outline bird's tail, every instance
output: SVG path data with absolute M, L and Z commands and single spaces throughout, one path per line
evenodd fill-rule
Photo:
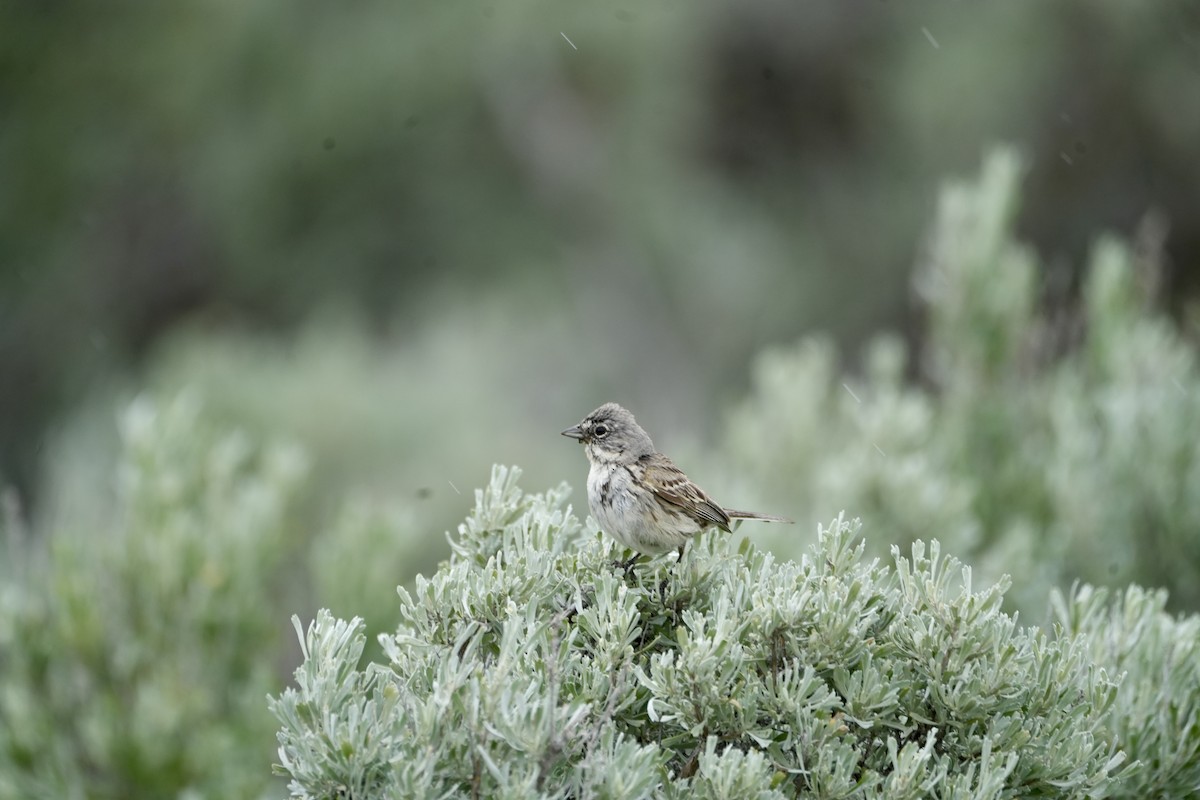
M 729 509 L 725 509 L 726 515 L 731 519 L 743 519 L 794 524 L 793 520 L 779 516 L 743 511 Z

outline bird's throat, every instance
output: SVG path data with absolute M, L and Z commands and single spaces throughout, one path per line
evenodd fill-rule
M 607 465 L 614 465 L 623 463 L 627 460 L 624 452 L 608 448 L 596 442 L 592 442 L 585 446 L 585 452 L 590 462 L 594 464 Z

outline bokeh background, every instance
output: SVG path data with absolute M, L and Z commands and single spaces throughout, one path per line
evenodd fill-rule
M 578 471 L 578 455 L 548 437 L 606 398 L 624 401 L 667 443 L 699 435 L 748 384 L 747 362 L 762 346 L 815 330 L 831 332 L 849 351 L 880 328 L 919 337 L 908 280 L 942 180 L 974 171 L 987 145 L 1014 142 L 1030 161 L 1019 232 L 1045 256 L 1048 287 L 1067 293 L 1094 237 L 1105 229 L 1129 232 L 1152 210 L 1168 219 L 1168 297 L 1177 303 L 1192 292 L 1200 239 L 1194 213 L 1200 176 L 1200 10 L 1191 2 L 1162 2 L 1147 10 L 1112 0 L 1032 8 L 1024 4 L 711 2 L 626 4 L 363 2 L 351 7 L 291 3 L 5 4 L 0 24 L 4 109 L 0 194 L 0 471 L 27 496 L 36 497 L 50 432 L 115 376 L 170 381 L 207 366 L 206 382 L 233 359 L 262 360 L 279 370 L 240 390 L 266 407 L 306 407 L 336 441 L 335 427 L 358 427 L 364 404 L 379 410 L 367 428 L 375 462 L 422 464 L 395 492 L 477 485 L 492 461 L 520 461 L 537 484 Z M 347 338 L 360 342 L 359 363 L 317 380 L 304 377 L 321 348 L 335 371 Z M 312 318 L 333 314 L 341 325 L 315 329 Z
M 494 463 L 520 464 L 529 490 L 571 482 L 581 505 L 585 459 L 559 432 L 607 399 L 629 406 L 664 449 L 724 502 L 795 515 L 801 525 L 763 541 L 796 553 L 841 505 L 797 483 L 823 473 L 818 452 L 792 473 L 744 447 L 772 436 L 753 425 L 764 396 L 870 385 L 915 393 L 934 415 L 905 444 L 920 453 L 939 428 L 937 398 L 952 385 L 927 347 L 939 316 L 914 283 L 938 245 L 939 190 L 948 179 L 974 180 L 996 144 L 1020 153 L 1019 185 L 993 191 L 1013 205 L 1003 231 L 1026 249 L 1036 319 L 1076 319 L 1099 237 L 1111 231 L 1153 269 L 1143 309 L 1169 340 L 1179 371 L 1160 376 L 1191 392 L 1200 247 L 1200 5 L 1183 0 L 1032 3 L 854 2 L 806 4 L 776 0 L 623 3 L 501 2 L 208 2 L 96 4 L 71 1 L 0 4 L 0 471 L 9 533 L 33 551 L 58 536 L 86 552 L 131 535 L 128 466 L 148 407 L 166 408 L 159 432 L 180 464 L 204 462 L 207 440 L 187 429 L 237 431 L 255 445 L 297 447 L 306 477 L 289 495 L 284 554 L 263 582 L 270 690 L 295 662 L 286 616 L 329 605 L 386 629 L 392 589 L 449 554 L 443 533 L 464 517 Z M 999 500 L 938 489 L 919 503 L 983 506 L 970 531 L 940 532 L 971 556 L 989 543 L 1045 537 L 1055 497 L 1037 497 L 1040 513 L 1000 523 L 993 510 L 1025 489 L 1006 477 Z M 1133 555 L 1048 575 L 1049 584 L 1080 576 L 1186 585 L 1198 567 L 1183 545 L 1151 569 L 1128 565 L 1162 519 L 1137 507 L 1119 519 Z M 1163 469 L 1184 512 L 1170 520 L 1186 537 L 1199 490 L 1194 451 L 1184 446 Z M 866 532 L 879 546 L 941 533 L 921 514 L 893 530 L 884 514 Z M 1087 326 L 1047 326 L 1044 364 L 1072 351 Z M 159 790 L 207 792 L 202 766 L 174 772 Z M 107 763 L 77 770 L 89 796 L 133 791 L 139 782 L 87 783 Z M 862 428 L 832 426 L 854 446 L 896 453 Z M 30 786 L 68 786 L 72 752 Z M 1187 395 L 1172 424 L 1185 444 L 1198 415 Z M 797 381 L 772 381 L 788 349 L 798 348 Z M 991 281 L 985 269 L 972 289 L 986 307 Z M 1040 582 L 1024 597 L 1035 609 L 1045 596 Z M 989 461 L 979 456 L 949 464 L 966 471 Z M 1015 368 L 1003 398 L 1024 392 Z M 1014 567 L 994 547 L 995 574 Z M 1094 493 L 1127 486 L 1114 476 Z

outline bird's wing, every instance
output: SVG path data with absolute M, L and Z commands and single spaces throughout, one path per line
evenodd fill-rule
M 713 501 L 668 458 L 660 453 L 653 453 L 639 459 L 643 469 L 643 480 L 658 498 L 681 509 L 701 525 L 714 525 L 729 532 L 729 518 L 724 509 Z

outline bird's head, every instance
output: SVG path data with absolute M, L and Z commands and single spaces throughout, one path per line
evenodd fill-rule
M 609 402 L 601 406 L 589 414 L 578 424 L 561 432 L 565 436 L 576 439 L 585 446 L 585 451 L 590 461 L 605 463 L 627 463 L 654 452 L 655 448 L 649 436 L 637 423 L 633 415 L 619 404 Z

